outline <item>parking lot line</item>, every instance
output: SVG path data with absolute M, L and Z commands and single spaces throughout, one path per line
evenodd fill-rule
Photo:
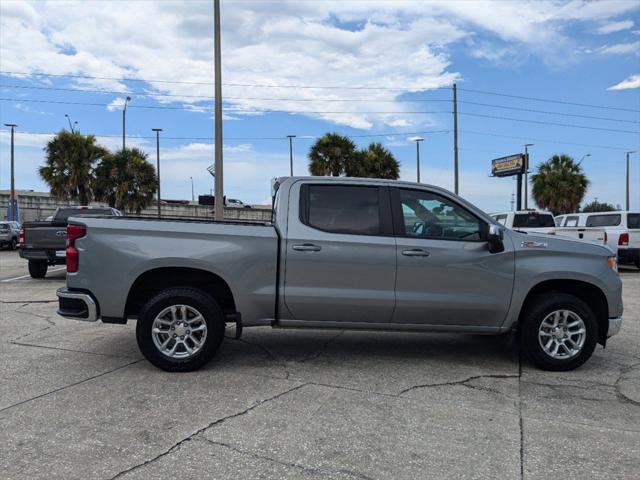
M 28 278 L 31 276 L 29 275 L 22 275 L 24 276 L 15 277 L 7 279 L 1 280 L 0 279 L 0 283 L 3 283 L 21 279 Z M 67 267 L 63 267 L 61 268 L 49 270 L 50 274 L 52 272 L 56 272 L 64 270 Z

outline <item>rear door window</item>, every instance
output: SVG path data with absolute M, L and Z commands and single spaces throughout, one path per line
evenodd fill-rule
M 579 218 L 578 216 L 567 216 L 566 219 L 564 226 L 569 227 L 576 227 L 578 226 Z
M 612 214 L 608 215 L 602 214 L 597 215 L 592 215 L 588 216 L 586 223 L 586 227 L 598 227 L 617 226 L 621 224 L 621 214 Z
M 640 229 L 640 214 L 628 214 L 627 219 L 627 224 L 629 229 Z

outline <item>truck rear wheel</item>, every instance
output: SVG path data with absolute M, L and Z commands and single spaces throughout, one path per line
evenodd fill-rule
M 28 267 L 29 273 L 32 278 L 39 279 L 45 277 L 48 269 L 48 263 L 44 260 L 28 260 Z
M 144 306 L 139 315 L 136 328 L 136 336 L 138 345 L 145 358 L 157 367 L 166 371 L 177 372 L 197 370 L 211 360 L 217 351 L 224 337 L 225 325 L 223 314 L 215 300 L 201 290 L 185 287 L 166 289 L 150 299 Z
M 595 315 L 588 305 L 579 298 L 563 293 L 549 293 L 537 297 L 527 304 L 527 311 L 523 312 L 520 322 L 518 332 L 520 348 L 523 354 L 536 365 L 544 370 L 557 371 L 565 371 L 572 370 L 580 366 L 590 358 L 596 346 L 598 335 L 598 325 Z

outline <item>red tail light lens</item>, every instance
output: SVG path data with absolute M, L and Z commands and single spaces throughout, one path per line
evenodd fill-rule
M 67 237 L 66 260 L 66 270 L 70 273 L 74 273 L 78 271 L 79 265 L 79 253 L 75 246 L 75 240 L 86 235 L 86 227 L 77 225 L 67 225 Z
M 23 245 L 25 244 L 25 232 L 24 228 L 21 228 L 19 231 L 18 245 L 22 246 Z
M 607 232 L 605 230 L 604 235 L 604 244 L 607 244 L 608 240 Z
M 629 234 L 627 233 L 622 233 L 619 237 L 618 245 L 621 246 L 628 246 L 629 244 Z

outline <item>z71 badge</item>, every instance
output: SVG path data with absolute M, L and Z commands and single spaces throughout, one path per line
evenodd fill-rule
M 547 248 L 548 244 L 545 242 L 528 241 L 524 241 L 520 244 L 522 248 Z

